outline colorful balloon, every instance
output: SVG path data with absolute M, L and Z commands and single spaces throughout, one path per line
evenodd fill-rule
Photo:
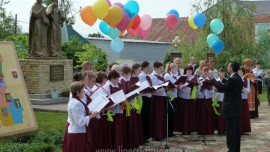
M 115 2 L 117 3 L 112 4 L 118 6 L 122 9 L 123 13 L 125 13 L 125 8 L 123 4 L 119 2 Z
M 81 18 L 83 21 L 84 22 L 89 25 L 91 26 L 94 25 L 97 20 L 97 17 L 93 14 L 92 10 L 92 6 L 87 6 L 82 9 L 80 14 Z
M 129 24 L 127 28 L 128 29 L 132 27 L 134 23 L 134 18 L 132 19 L 130 19 Z
M 147 36 L 148 36 L 148 35 L 150 32 L 150 28 L 146 30 L 141 29 L 140 27 L 138 32 L 141 37 L 144 38 Z
M 110 0 L 106 0 L 109 6 L 110 7 L 111 7 L 111 3 Z
M 176 27 L 178 21 L 176 16 L 172 14 L 170 15 L 168 15 L 165 20 L 166 23 L 169 28 L 172 29 Z
M 133 36 L 137 35 L 138 31 L 139 33 L 139 28 L 135 29 L 132 28 L 128 29 L 128 33 L 132 35 Z
M 115 26 L 121 31 L 125 30 L 125 28 L 126 30 L 129 24 L 129 18 L 127 14 L 124 14 L 124 15 L 120 23 Z
M 130 0 L 123 6 L 125 7 L 125 11 L 128 15 L 130 19 L 132 19 L 137 15 L 139 11 L 139 7 L 138 3 L 134 0 Z
M 113 28 L 109 26 L 107 28 L 108 37 L 109 36 L 113 39 L 117 38 L 120 34 L 122 32 L 120 31 L 116 28 Z
M 120 39 L 119 38 L 115 38 L 115 39 L 111 41 L 111 48 L 113 51 L 113 52 L 118 54 L 119 53 L 123 50 L 124 46 L 124 42 Z
M 107 1 L 105 0 L 98 0 L 93 4 L 92 9 L 93 13 L 97 18 L 102 20 L 102 19 L 108 15 L 109 11 L 109 5 Z
M 111 23 L 108 18 L 108 16 L 107 16 L 102 20 L 104 21 L 110 26 L 114 28 L 117 27 Z
M 201 28 L 205 25 L 206 21 L 206 16 L 202 13 L 197 13 L 194 18 L 194 22 L 196 26 L 200 29 Z
M 188 23 L 191 28 L 195 30 L 198 28 L 195 24 L 194 21 L 194 14 L 192 14 L 188 19 Z
M 209 46 L 212 46 L 215 41 L 220 39 L 219 38 L 216 34 L 209 34 L 207 37 L 207 42 Z
M 146 30 L 150 28 L 152 24 L 152 19 L 150 15 L 146 14 L 145 14 L 141 16 L 140 19 L 141 21 L 139 26 L 142 30 Z
M 105 33 L 103 34 L 108 35 L 107 28 L 108 28 L 108 24 L 104 21 L 101 21 L 99 25 L 99 27 L 102 33 Z
M 211 46 L 213 50 L 217 53 L 221 53 L 219 52 L 223 51 L 224 48 L 224 44 L 222 40 L 217 40 L 211 45 L 213 46 Z
M 210 28 L 213 33 L 218 34 L 222 33 L 223 29 L 224 29 L 224 25 L 222 21 L 219 19 L 215 19 L 211 21 L 210 24 Z
M 115 6 L 110 7 L 108 15 L 106 17 L 109 21 L 111 23 L 114 25 L 116 25 L 121 22 L 121 21 L 123 17 L 123 13 L 122 9 L 118 6 L 114 5 Z
M 118 37 L 121 38 L 126 32 L 126 30 L 125 30 L 121 32 Z
M 140 26 L 140 24 L 141 20 L 139 15 L 138 15 L 134 18 L 134 22 L 131 28 L 136 29 Z
M 173 14 L 177 17 L 178 20 L 179 18 L 179 14 L 177 10 L 173 9 L 171 10 L 167 13 L 167 16 Z

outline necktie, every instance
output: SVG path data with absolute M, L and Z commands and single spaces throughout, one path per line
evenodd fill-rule
M 150 85 L 151 86 L 152 86 L 152 82 L 150 77 L 148 76 L 146 76 L 146 79 Z

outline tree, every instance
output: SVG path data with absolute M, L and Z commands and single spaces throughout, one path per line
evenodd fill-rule
M 16 50 L 18 58 L 19 59 L 23 59 L 29 56 L 28 53 L 28 36 L 26 35 L 11 35 L 13 36 L 9 36 L 4 40 L 9 41 L 13 41 L 15 45 Z
M 13 17 L 9 12 L 9 14 L 7 13 L 5 7 L 3 7 L 9 3 L 9 0 L 0 0 L 0 40 L 3 39 L 7 38 L 6 37 L 15 33 L 14 30 L 15 32 L 15 21 Z M 17 26 L 17 33 L 22 33 L 22 28 L 19 26 Z
M 88 37 L 95 37 L 100 38 L 104 38 L 104 36 L 100 33 L 99 32 L 97 33 L 88 34 Z
M 76 55 L 79 59 L 79 62 L 82 63 L 86 61 L 90 61 L 93 63 L 95 71 L 102 71 L 106 72 L 108 65 L 107 58 L 109 55 L 105 52 L 100 49 L 96 48 L 97 47 L 93 44 L 84 44 L 83 47 L 84 51 L 82 52 L 76 52 L 75 57 Z M 81 64 L 79 67 L 81 68 Z
M 242 63 L 245 58 L 252 58 L 254 62 L 257 61 L 261 61 L 263 65 L 267 62 L 266 58 L 262 58 L 268 54 L 266 48 L 262 46 L 262 43 L 256 42 L 254 34 L 254 25 L 253 21 L 254 17 L 253 11 L 256 7 L 254 6 L 247 9 L 240 5 L 239 2 L 232 0 L 223 1 L 217 0 L 206 0 L 193 4 L 193 10 L 197 12 L 201 12 L 202 8 L 206 8 L 205 14 L 207 18 L 207 21 L 205 25 L 202 29 L 197 30 L 197 34 L 194 45 L 190 45 L 187 41 L 187 37 L 180 33 L 179 36 L 181 40 L 178 48 L 176 49 L 183 53 L 183 65 L 187 65 L 191 56 L 195 56 L 197 60 L 201 60 L 206 58 L 206 52 L 212 52 L 206 42 L 207 36 L 212 33 L 209 26 L 211 21 L 216 18 L 218 18 L 222 20 L 224 24 L 224 31 L 218 37 L 223 41 L 225 45 L 225 49 L 220 53 L 216 55 L 216 68 L 220 67 L 225 66 L 231 61 L 236 61 Z M 263 37 L 262 38 L 267 39 L 267 37 Z M 265 40 L 260 40 L 263 42 Z
M 75 13 L 73 13 L 77 11 L 74 11 L 72 5 L 73 7 L 73 4 L 71 0 L 58 0 L 60 1 L 59 6 L 59 10 L 60 8 L 61 12 L 62 10 L 65 18 L 66 25 L 67 24 L 71 26 L 75 24 Z M 44 0 L 43 3 L 47 6 L 48 6 L 55 0 Z

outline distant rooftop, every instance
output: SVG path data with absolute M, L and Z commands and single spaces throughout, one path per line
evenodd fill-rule
M 265 1 L 267 0 L 263 1 L 238 1 L 241 3 L 239 4 L 246 8 L 250 8 L 254 6 L 256 7 L 255 12 L 254 10 L 255 15 L 270 15 L 270 0 Z
M 62 43 L 70 41 L 74 36 L 78 38 L 79 41 L 86 44 L 89 43 L 88 41 L 77 32 L 69 25 L 68 26 L 65 22 L 62 28 Z

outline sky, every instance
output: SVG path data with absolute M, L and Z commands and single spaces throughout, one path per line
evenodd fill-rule
M 167 12 L 172 9 L 176 9 L 179 13 L 180 17 L 186 17 L 190 15 L 191 13 L 191 5 L 196 0 L 136 0 L 138 3 L 140 7 L 139 15 L 145 14 L 149 14 L 152 18 L 162 18 L 166 17 Z M 10 0 L 10 3 L 4 7 L 7 9 L 8 13 L 9 12 L 13 15 L 17 14 L 17 16 L 19 23 L 22 27 L 23 28 L 23 32 L 28 32 L 29 30 L 29 24 L 30 12 L 32 5 L 37 1 L 35 0 Z M 91 33 L 95 33 L 100 32 L 99 27 L 99 19 L 95 24 L 95 25 L 91 27 L 87 25 L 83 22 L 82 21 L 80 17 L 80 13 L 78 13 L 74 16 L 76 17 L 76 22 L 73 28 L 84 37 Z M 80 7 L 83 7 L 88 5 L 92 5 L 95 1 L 96 0 L 71 0 L 74 4 L 73 9 L 78 11 Z M 120 2 L 123 4 L 128 0 L 111 0 L 111 3 Z

